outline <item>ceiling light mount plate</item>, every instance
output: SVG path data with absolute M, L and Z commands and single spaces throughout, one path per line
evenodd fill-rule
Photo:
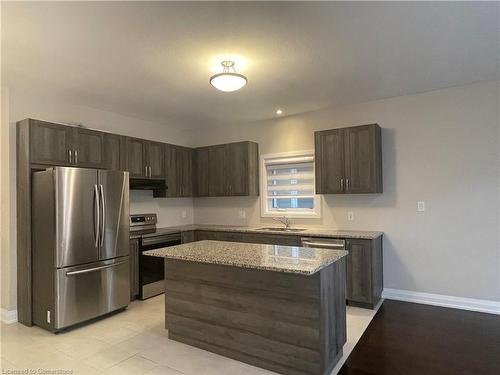
M 238 90 L 242 88 L 248 81 L 244 75 L 237 73 L 234 67 L 235 63 L 227 60 L 220 63 L 223 67 L 223 72 L 216 74 L 211 77 L 209 81 L 211 85 L 221 91 L 230 92 Z

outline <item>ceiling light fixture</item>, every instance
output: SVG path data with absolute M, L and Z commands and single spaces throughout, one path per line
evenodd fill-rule
M 280 115 L 284 112 L 280 109 L 278 109 L 276 112 L 277 115 Z
M 220 64 L 223 66 L 223 72 L 218 74 L 213 75 L 210 79 L 210 84 L 212 85 L 220 91 L 229 92 L 235 91 L 241 89 L 247 82 L 247 78 L 243 75 L 236 73 L 234 66 L 236 64 L 232 61 L 224 61 Z

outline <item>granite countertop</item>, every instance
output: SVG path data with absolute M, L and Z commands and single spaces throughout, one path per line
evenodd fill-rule
M 164 228 L 160 230 L 173 232 L 178 231 L 200 230 L 232 232 L 257 233 L 261 234 L 265 233 L 288 235 L 297 235 L 303 237 L 314 237 L 337 238 L 375 239 L 383 235 L 383 232 L 379 231 L 367 231 L 345 230 L 340 230 L 321 227 L 310 227 L 298 225 L 295 227 L 306 229 L 299 231 L 281 231 L 263 230 L 259 228 L 272 227 L 281 228 L 277 226 L 263 224 L 259 226 L 241 226 L 219 225 L 195 224 L 187 225 Z
M 204 263 L 224 265 L 253 269 L 307 275 L 311 275 L 342 258 L 347 256 L 348 252 L 340 250 L 322 249 L 287 246 L 275 245 L 253 244 L 233 242 L 204 240 L 180 245 L 146 251 L 143 255 Z

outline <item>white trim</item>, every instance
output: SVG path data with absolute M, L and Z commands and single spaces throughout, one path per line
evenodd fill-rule
M 1 311 L 1 321 L 6 324 L 9 324 L 17 322 L 17 310 L 7 310 L 2 308 Z
M 396 289 L 384 288 L 382 296 L 385 299 L 397 300 L 437 306 L 481 312 L 500 315 L 500 302 L 489 300 L 485 300 L 453 296 L 427 293 Z
M 260 155 L 260 185 L 261 217 L 275 217 L 286 216 L 292 218 L 306 218 L 310 219 L 321 218 L 321 200 L 319 195 L 314 194 L 314 212 L 309 213 L 305 212 L 277 211 L 272 212 L 267 210 L 267 202 L 266 198 L 267 196 L 264 192 L 267 185 L 267 172 L 265 160 L 276 158 L 290 158 L 299 161 L 309 161 L 314 162 L 314 150 L 301 150 L 299 151 L 295 151 Z

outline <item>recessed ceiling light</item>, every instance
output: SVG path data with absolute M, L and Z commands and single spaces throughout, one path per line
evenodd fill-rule
M 218 74 L 213 75 L 210 79 L 210 83 L 216 88 L 221 91 L 230 92 L 238 90 L 244 86 L 247 82 L 247 78 L 243 75 L 236 73 L 234 66 L 235 65 L 233 61 L 224 61 L 220 64 L 223 66 L 223 72 Z M 232 69 L 232 72 L 229 71 Z
M 284 112 L 280 109 L 279 109 L 275 111 L 277 112 L 275 113 L 278 115 L 280 115 Z

